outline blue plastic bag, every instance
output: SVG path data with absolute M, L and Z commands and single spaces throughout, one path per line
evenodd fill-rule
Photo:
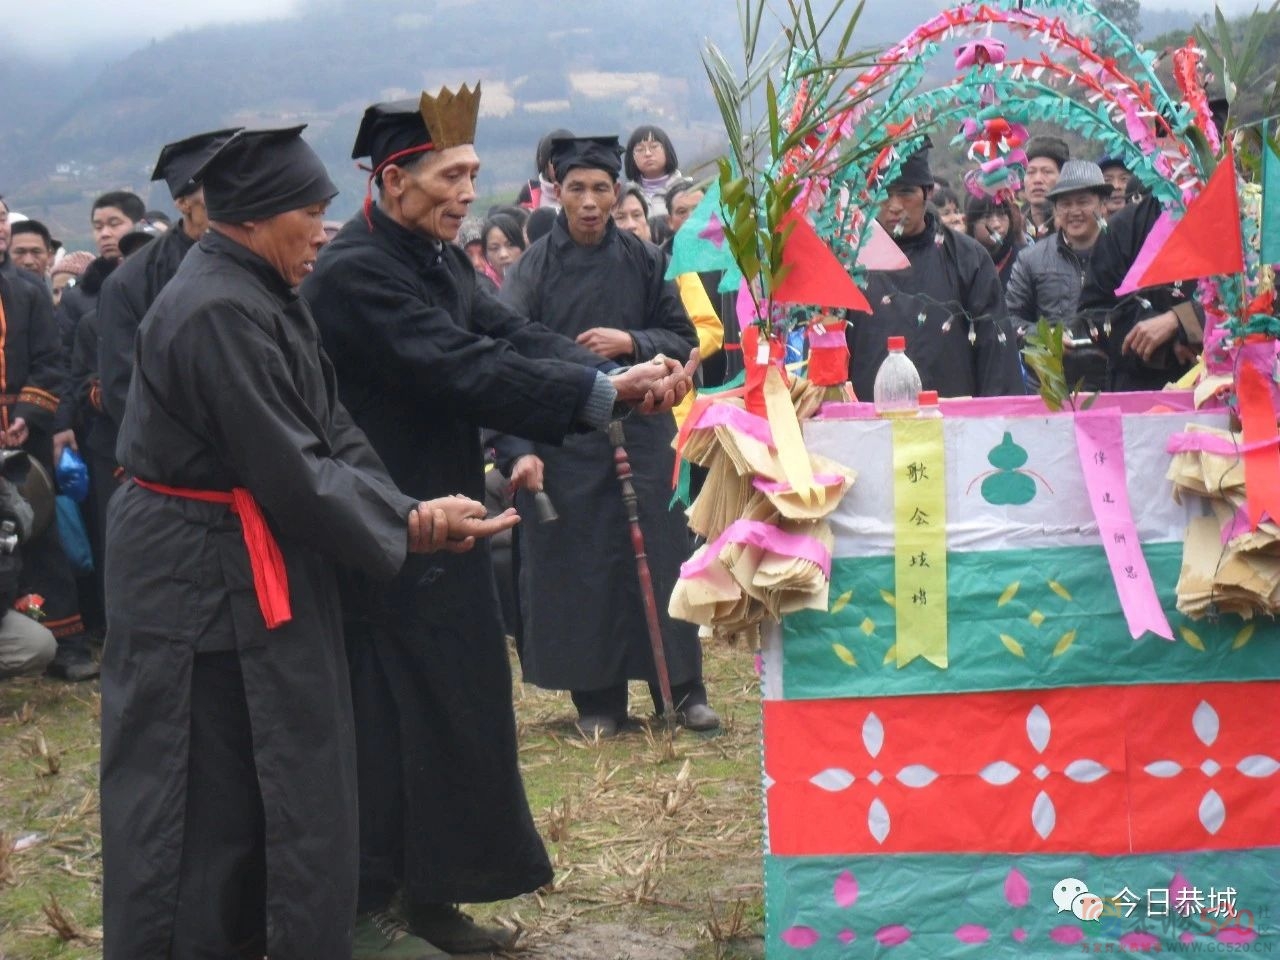
M 84 575 L 92 572 L 94 568 L 92 552 L 86 528 L 78 504 L 68 496 L 59 494 L 55 497 L 58 533 L 66 556 L 74 572 L 78 575 Z
M 56 469 L 56 482 L 59 492 L 77 503 L 85 501 L 89 488 L 89 477 L 87 465 L 75 450 L 68 446 L 63 448 Z

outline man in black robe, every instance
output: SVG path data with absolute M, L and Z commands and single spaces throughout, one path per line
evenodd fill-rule
M 122 479 L 115 457 L 117 437 L 132 372 L 134 337 L 144 314 L 208 225 L 201 185 L 191 176 L 237 129 L 199 134 L 163 147 L 153 169 L 152 180 L 164 179 L 182 216 L 179 227 L 166 231 L 127 257 L 102 283 L 94 310 L 82 317 L 76 331 L 71 364 L 71 389 L 80 410 L 79 451 L 88 465 L 93 482 L 83 510 L 93 552 L 96 595 L 101 595 L 107 504 Z M 131 234 L 118 241 L 122 247 Z
M 850 379 L 857 396 L 864 401 L 872 399 L 875 377 L 886 355 L 889 336 L 905 336 L 907 354 L 919 372 L 924 390 L 936 390 L 941 397 L 1015 395 L 1025 393 L 1016 339 L 1007 312 L 1001 284 L 991 257 L 977 241 L 942 224 L 927 204 L 934 185 L 926 144 L 905 161 L 876 217 L 910 261 L 910 267 L 895 271 L 870 271 L 866 294 L 872 313 L 850 312 L 846 335 L 850 350 Z
M 117 431 L 122 420 L 133 368 L 134 339 L 142 317 L 163 288 L 175 274 L 184 256 L 206 232 L 208 221 L 202 184 L 193 175 L 239 128 L 201 133 L 164 145 L 154 166 L 151 180 L 164 180 L 181 215 L 180 224 L 166 231 L 129 258 L 103 285 L 98 299 L 98 367 L 102 406 Z M 107 451 L 114 464 L 114 442 Z
M 688 375 L 676 362 L 635 367 L 611 378 L 594 369 L 617 367 L 502 306 L 477 286 L 477 274 L 454 239 L 472 201 L 479 162 L 472 142 L 479 94 L 464 87 L 456 94 L 377 104 L 365 111 L 352 156 L 369 158 L 379 192 L 321 254 L 316 271 L 303 286 L 337 373 L 341 396 L 402 490 L 425 497 L 456 491 L 482 498 L 485 472 L 478 428 L 484 425 L 557 444 L 569 432 L 607 425 L 617 400 L 665 410 L 687 389 Z M 344 586 L 344 608 L 355 708 L 360 783 L 361 867 L 358 932 L 372 942 L 378 929 L 390 927 L 387 907 L 398 890 L 410 929 L 433 944 L 459 953 L 504 946 L 506 937 L 472 924 L 451 904 L 507 899 L 549 883 L 553 873 L 527 805 L 519 770 L 510 673 L 487 544 L 465 556 L 412 559 L 389 590 L 351 578 Z
M 559 523 L 527 526 L 519 540 L 523 638 L 522 665 L 525 680 L 546 688 L 571 690 L 581 729 L 590 736 L 613 736 L 627 717 L 627 680 L 648 680 L 656 708 L 662 707 L 629 531 L 609 440 L 599 433 L 570 437 L 561 449 L 539 442 L 524 450 L 502 443 L 523 512 L 533 491 L 544 488 L 560 511 Z M 506 275 L 500 297 L 529 318 L 574 339 L 601 357 L 618 362 L 642 362 L 658 355 L 685 357 L 697 344 L 696 334 L 673 283 L 665 281 L 663 252 L 615 226 L 610 213 L 619 195 L 620 148 L 615 137 L 556 139 L 552 154 L 562 209 L 550 234 L 532 245 Z M 694 625 L 670 618 L 665 609 L 690 545 L 683 515 L 669 508 L 675 427 L 672 417 L 629 418 L 624 424 L 673 695 L 683 724 L 700 730 L 719 726 L 702 682 L 701 648 Z
M 483 520 L 483 506 L 463 497 L 423 504 L 397 491 L 368 442 L 336 398 L 334 378 L 306 304 L 293 289 L 311 269 L 324 237 L 321 218 L 335 188 L 297 128 L 240 132 L 202 169 L 212 230 L 192 249 L 142 321 L 117 455 L 132 479 L 111 501 L 107 561 L 108 630 L 102 681 L 101 803 L 104 869 L 104 953 L 106 960 L 262 957 L 351 960 L 356 881 L 357 833 L 354 741 L 334 565 L 344 564 L 374 577 L 393 577 L 411 550 L 463 549 L 516 519 Z

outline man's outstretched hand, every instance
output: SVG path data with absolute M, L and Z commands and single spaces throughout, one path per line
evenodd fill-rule
M 640 414 L 667 413 L 682 400 L 693 388 L 692 378 L 699 364 L 699 352 L 695 349 L 691 354 L 688 362 L 683 365 L 677 360 L 660 355 L 652 360 L 636 364 L 610 379 L 617 392 L 619 401 L 630 406 Z
M 477 538 L 489 537 L 515 526 L 521 519 L 513 508 L 491 518 L 486 518 L 484 505 L 461 494 L 420 502 L 408 518 L 409 551 L 417 553 L 429 553 L 442 550 L 459 554 L 472 549 Z

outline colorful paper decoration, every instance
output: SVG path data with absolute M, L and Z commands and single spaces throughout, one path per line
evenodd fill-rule
M 1263 148 L 1263 203 L 1261 221 L 1261 259 L 1264 264 L 1272 265 L 1280 263 L 1280 158 L 1273 143 L 1264 135 Z
M 1233 158 L 1229 150 L 1204 188 L 1169 234 L 1137 282 L 1139 288 L 1221 274 L 1241 273 L 1244 268 L 1240 210 Z M 1205 242 L 1212 236 L 1213 242 Z
M 733 259 L 730 249 L 724 238 L 724 215 L 721 205 L 719 183 L 717 179 L 707 190 L 703 198 L 674 237 L 671 256 L 665 276 L 668 281 L 683 273 L 724 271 L 719 289 L 722 293 L 737 290 L 742 275 Z
M 783 856 L 892 853 L 1086 852 L 1105 855 L 1280 846 L 1280 817 L 1275 816 L 1274 792 L 1280 785 L 1280 724 L 1271 723 L 1280 695 L 1280 682 L 1168 684 L 818 701 L 765 701 L 765 766 L 770 852 Z
M 827 245 L 819 238 L 803 215 L 792 211 L 783 219 L 783 230 L 790 226 L 791 230 L 783 249 L 783 265 L 791 269 L 773 293 L 774 301 L 831 308 L 846 308 L 869 313 L 871 308 L 865 297 Z
M 1280 941 L 1280 921 L 1160 927 L 1117 916 L 1090 923 L 1057 911 L 1051 890 L 1063 877 L 1078 877 L 1107 899 L 1128 889 L 1177 897 L 1228 886 L 1264 903 L 1280 878 L 1280 824 L 1273 800 L 1280 773 L 1280 632 L 1228 616 L 1194 625 L 1173 610 L 1184 532 L 1201 505 L 1175 501 L 1164 475 L 1170 443 L 1192 423 L 1225 426 L 1225 412 L 1188 412 L 1189 398 L 1154 394 L 1101 399 L 1099 414 L 1033 414 L 1021 398 L 1002 416 L 999 400 L 944 403 L 940 425 L 944 450 L 948 610 L 947 670 L 922 661 L 898 666 L 898 645 L 913 631 L 900 581 L 896 503 L 903 465 L 895 455 L 901 424 L 872 419 L 809 422 L 805 439 L 812 457 L 856 459 L 863 473 L 830 519 L 835 536 L 829 609 L 796 611 L 766 635 L 763 654 L 767 957 L 833 958 L 884 953 L 909 958 L 1050 956 L 1068 950 L 1165 950 L 1193 940 L 1221 944 Z M 1160 610 L 1177 642 L 1132 638 L 1091 507 L 1088 477 L 1095 452 L 1105 453 L 1100 487 L 1143 483 L 1130 517 Z M 1136 413 L 1156 406 L 1177 412 Z

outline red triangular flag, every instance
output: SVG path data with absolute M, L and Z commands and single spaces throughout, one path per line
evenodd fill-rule
M 803 216 L 793 211 L 785 216 L 779 229 L 785 229 L 788 223 L 795 224 L 783 248 L 783 265 L 790 265 L 791 269 L 773 294 L 773 299 L 781 302 L 837 308 L 844 307 L 868 313 L 872 311 L 867 300 L 840 262 Z
M 1244 271 L 1241 223 L 1233 156 L 1229 149 L 1203 190 L 1191 203 L 1138 281 L 1138 287 L 1146 287 L 1222 274 L 1236 274 Z

